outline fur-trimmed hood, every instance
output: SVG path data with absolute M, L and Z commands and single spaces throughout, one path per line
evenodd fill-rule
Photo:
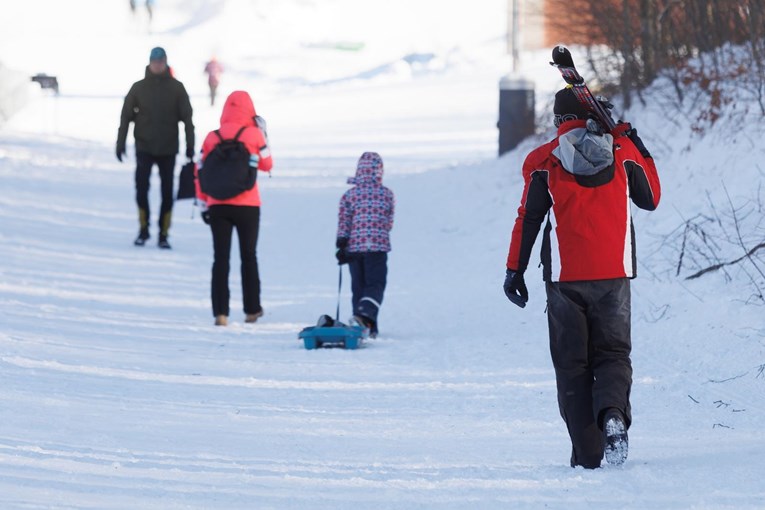
M 613 136 L 609 134 L 599 134 L 591 132 L 585 127 L 579 125 L 582 121 L 573 121 L 562 124 L 561 128 L 569 124 L 578 123 L 573 129 L 566 129 L 563 133 L 559 129 L 558 146 L 551 153 L 560 160 L 564 169 L 572 174 L 587 176 L 594 175 L 613 164 L 614 160 L 613 149 Z

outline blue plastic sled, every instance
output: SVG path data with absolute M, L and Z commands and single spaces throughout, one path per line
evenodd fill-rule
M 356 349 L 360 346 L 362 341 L 367 335 L 367 330 L 360 326 L 355 325 L 351 326 L 331 320 L 323 322 L 320 318 L 319 325 L 304 328 L 297 336 L 303 340 L 305 348 L 309 350 L 324 347 L 342 347 L 346 349 Z
M 317 322 L 316 326 L 305 327 L 299 334 L 298 337 L 303 340 L 305 348 L 309 350 L 324 347 L 341 347 L 347 349 L 357 349 L 360 345 L 363 339 L 367 337 L 369 330 L 362 326 L 357 324 L 347 325 L 339 321 L 340 313 L 340 293 L 342 286 L 342 265 L 339 265 L 338 292 L 338 297 L 336 318 L 334 319 L 328 315 L 322 315 Z

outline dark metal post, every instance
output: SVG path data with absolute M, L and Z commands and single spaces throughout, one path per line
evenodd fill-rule
M 499 110 L 499 119 L 497 125 L 499 132 L 499 156 L 511 150 L 517 146 L 524 138 L 534 133 L 535 129 L 535 99 L 533 82 L 526 79 L 515 77 L 511 75 L 500 79 Z

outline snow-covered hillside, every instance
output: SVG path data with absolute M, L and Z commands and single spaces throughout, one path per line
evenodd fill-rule
M 683 115 L 650 105 L 625 112 L 656 157 L 663 185 L 662 203 L 655 213 L 635 212 L 640 266 L 633 288 L 633 422 L 629 459 L 623 468 L 569 469 L 569 441 L 557 407 L 540 270 L 528 269 L 530 303 L 523 311 L 507 302 L 501 289 L 507 245 L 521 190 L 520 165 L 527 151 L 552 135 L 546 132 L 496 159 L 498 79 L 510 68 L 504 49 L 505 1 L 479 0 L 466 14 L 464 6 L 435 0 L 368 2 L 349 0 L 159 0 L 150 32 L 143 9 L 133 18 L 125 1 L 30 0 L 6 5 L 0 24 L 0 62 L 16 72 L 57 74 L 62 88 L 58 98 L 30 83 L 28 102 L 0 130 L 0 509 L 277 509 L 722 508 L 765 509 L 761 470 L 765 457 L 765 319 L 741 266 L 693 280 L 677 277 L 679 228 L 700 213 L 723 218 L 730 207 L 757 204 L 763 173 L 762 119 L 753 114 L 748 132 L 739 133 L 726 126 L 693 135 Z M 151 46 L 164 45 L 175 72 L 191 93 L 198 139 L 216 127 L 220 109 L 208 106 L 203 63 L 215 52 L 226 66 L 222 94 L 244 87 L 267 119 L 275 164 L 273 178 L 260 180 L 263 203 L 259 253 L 266 316 L 253 327 L 242 323 L 237 259 L 232 261 L 232 326 L 215 329 L 209 309 L 210 234 L 188 201 L 176 203 L 170 252 L 132 246 L 137 227 L 133 190 L 133 161 L 117 163 L 113 151 L 122 100 L 131 83 L 142 76 Z M 296 333 L 336 307 L 338 270 L 333 251 L 337 203 L 360 153 L 378 150 L 386 164 L 386 184 L 396 192 L 397 213 L 380 337 L 356 351 L 303 349 Z M 561 80 L 544 54 L 523 54 L 524 68 L 537 82 L 537 107 L 541 114 Z M 350 314 L 346 271 L 341 315 Z M 158 181 L 153 181 L 152 204 L 158 203 Z

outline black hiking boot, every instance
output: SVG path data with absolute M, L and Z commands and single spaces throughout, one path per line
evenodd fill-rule
M 623 465 L 627 458 L 628 454 L 628 437 L 626 424 L 622 413 L 618 409 L 610 408 L 605 415 L 603 425 L 603 430 L 605 438 L 605 458 L 609 464 L 619 466 Z
M 148 229 L 141 229 L 137 237 L 134 242 L 134 245 L 139 246 L 144 246 L 146 242 L 150 237 L 150 235 Z
M 160 235 L 158 242 L 158 247 L 161 249 L 171 249 L 171 246 L 168 241 L 166 235 Z

